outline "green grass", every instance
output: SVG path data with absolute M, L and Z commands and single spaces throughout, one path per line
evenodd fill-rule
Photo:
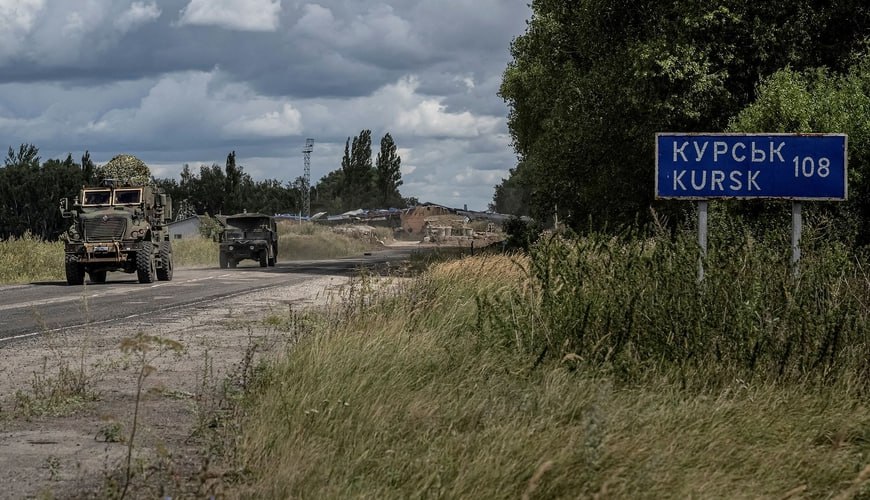
M 246 409 L 239 467 L 251 473 L 236 494 L 261 498 L 561 498 L 610 497 L 781 498 L 786 496 L 863 498 L 870 494 L 870 401 L 868 397 L 867 282 L 858 259 L 839 248 L 807 246 L 802 279 L 794 282 L 786 259 L 745 237 L 715 242 L 708 261 L 708 279 L 699 287 L 694 274 L 697 256 L 690 241 L 661 238 L 625 241 L 594 236 L 578 240 L 547 240 L 526 256 L 482 256 L 437 264 L 391 298 L 356 292 L 337 310 L 327 314 L 278 362 L 266 367 Z

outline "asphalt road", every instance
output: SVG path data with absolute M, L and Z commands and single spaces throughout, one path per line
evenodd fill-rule
M 23 285 L 0 286 L 0 348 L 14 341 L 60 330 L 67 330 L 86 325 L 104 325 L 108 328 L 117 322 L 165 311 L 211 302 L 277 286 L 291 286 L 301 284 L 315 276 L 329 275 L 350 276 L 365 268 L 378 272 L 396 268 L 401 261 L 408 259 L 413 250 L 406 248 L 399 248 L 379 251 L 358 257 L 317 261 L 280 262 L 273 268 L 260 268 L 256 263 L 244 261 L 237 269 L 222 269 L 218 268 L 175 270 L 173 281 L 139 285 L 134 274 L 109 273 L 106 284 L 91 284 L 86 279 L 85 286 L 68 286 L 62 281 L 42 282 Z

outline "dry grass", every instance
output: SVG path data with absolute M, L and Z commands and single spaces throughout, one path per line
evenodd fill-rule
M 331 227 L 312 223 L 294 224 L 283 222 L 279 226 L 279 260 L 283 261 L 337 258 L 359 254 L 381 246 L 376 240 L 384 241 L 390 237 L 390 231 L 386 228 L 378 228 L 371 237 L 350 232 L 337 232 Z
M 609 373 L 607 366 L 591 366 L 526 352 L 508 341 L 512 332 L 486 333 L 479 323 L 477 297 L 533 288 L 525 259 L 487 256 L 440 264 L 392 297 L 372 304 L 356 293 L 340 311 L 345 316 L 322 323 L 320 331 L 301 339 L 282 361 L 264 371 L 246 414 L 240 467 L 253 472 L 247 485 L 236 490 L 238 497 L 279 498 L 519 498 L 662 498 L 779 498 L 798 490 L 804 497 L 828 497 L 843 493 L 855 499 L 870 494 L 864 473 L 870 457 L 870 409 L 865 395 L 846 382 L 817 386 L 736 380 L 705 390 L 686 390 L 677 376 L 651 373 L 633 383 Z M 507 300 L 503 315 L 527 313 L 528 309 L 511 310 Z
M 39 238 L 27 234 L 25 237 L 0 240 L 0 283 L 26 283 L 38 281 L 59 280 L 64 278 L 64 257 L 63 242 L 47 242 Z
M 191 239 L 174 240 L 172 244 L 173 246 L 173 262 L 176 268 L 207 267 L 215 267 L 218 263 L 218 243 L 208 239 L 202 238 L 189 238 Z

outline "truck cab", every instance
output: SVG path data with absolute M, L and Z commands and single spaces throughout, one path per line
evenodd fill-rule
M 271 267 L 275 265 L 278 252 L 278 237 L 277 228 L 274 218 L 268 215 L 253 213 L 244 213 L 227 217 L 222 231 L 219 236 L 219 264 L 221 268 L 235 268 L 241 260 L 249 259 L 259 262 L 260 267 Z

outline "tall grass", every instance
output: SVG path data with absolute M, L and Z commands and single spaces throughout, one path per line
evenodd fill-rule
M 175 240 L 172 242 L 173 252 L 173 263 L 176 268 L 207 267 L 214 267 L 218 265 L 218 244 L 210 239 L 200 238 L 188 238 L 190 239 Z
M 330 258 L 337 258 L 360 254 L 364 252 L 380 246 L 377 240 L 384 241 L 390 237 L 390 232 L 388 228 L 378 228 L 371 237 L 349 233 L 338 233 L 330 227 L 312 223 L 300 224 L 291 224 L 283 223 L 278 225 L 279 231 L 279 260 L 304 260 Z
M 48 242 L 26 233 L 22 238 L 12 238 L 0 241 L 0 283 L 25 283 L 37 281 L 64 279 L 64 251 L 62 242 Z
M 697 283 L 698 249 L 691 237 L 624 240 L 602 236 L 568 240 L 557 237 L 546 238 L 532 249 L 527 271 L 536 285 L 504 295 L 481 295 L 481 328 L 522 351 L 561 358 L 567 355 L 577 364 L 606 367 L 627 380 L 636 380 L 662 371 L 680 377 L 685 384 L 694 386 L 715 385 L 739 378 L 827 384 L 837 381 L 870 389 L 870 344 L 866 335 L 870 328 L 870 283 L 864 257 L 850 254 L 841 244 L 819 241 L 805 247 L 797 279 L 789 261 L 790 247 L 787 241 L 759 242 L 748 234 L 734 233 L 713 243 L 705 263 L 705 281 Z M 518 313 L 504 315 L 510 308 Z
M 324 319 L 315 333 L 301 338 L 282 360 L 265 369 L 247 408 L 239 467 L 253 472 L 237 495 L 264 498 L 383 498 L 784 497 L 797 494 L 815 497 L 869 494 L 870 418 L 867 395 L 866 286 L 860 261 L 837 247 L 807 248 L 802 277 L 795 282 L 786 258 L 746 237 L 716 242 L 707 262 L 707 280 L 696 283 L 697 250 L 688 238 L 612 239 L 601 236 L 577 240 L 547 239 L 526 256 L 481 256 L 438 264 L 393 297 L 373 298 L 363 280 L 340 308 Z

